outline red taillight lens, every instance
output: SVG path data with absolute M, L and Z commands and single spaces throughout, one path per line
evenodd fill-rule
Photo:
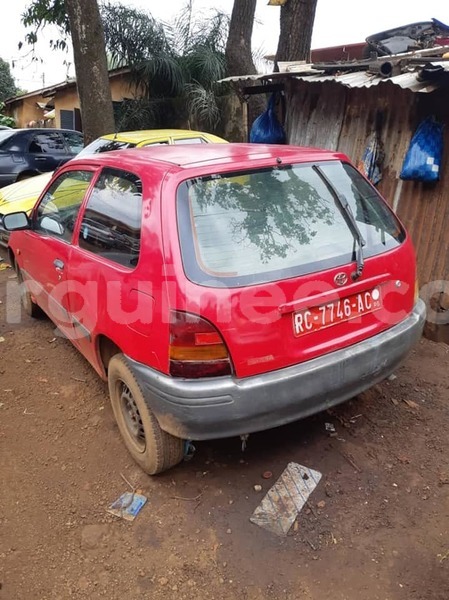
M 220 334 L 212 324 L 197 315 L 180 311 L 172 311 L 171 316 L 170 329 L 169 368 L 171 376 L 189 378 L 212 377 L 232 374 L 231 363 L 227 348 Z

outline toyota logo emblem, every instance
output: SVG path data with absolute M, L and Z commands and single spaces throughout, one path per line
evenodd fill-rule
M 343 272 L 339 272 L 341 273 L 336 274 L 334 278 L 334 281 L 336 285 L 341 286 L 345 285 L 347 283 L 348 279 L 347 275 Z

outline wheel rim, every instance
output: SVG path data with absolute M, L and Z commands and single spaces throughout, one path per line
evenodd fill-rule
M 134 398 L 131 391 L 124 382 L 120 381 L 118 384 L 118 391 L 121 411 L 128 432 L 134 444 L 139 452 L 144 453 L 146 446 L 146 438 L 141 416 Z

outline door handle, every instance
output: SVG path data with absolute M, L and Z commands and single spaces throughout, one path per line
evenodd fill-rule
M 63 261 L 59 259 L 55 259 L 53 262 L 54 265 L 57 270 L 63 270 L 65 265 Z
M 48 159 L 45 157 L 35 157 L 35 160 L 38 161 L 45 161 Z

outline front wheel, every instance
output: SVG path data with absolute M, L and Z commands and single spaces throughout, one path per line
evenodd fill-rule
M 115 418 L 126 446 L 133 458 L 146 473 L 153 475 L 164 471 L 176 465 L 183 459 L 184 451 L 184 442 L 162 430 L 156 418 L 146 403 L 140 386 L 128 365 L 123 354 L 117 354 L 111 358 L 108 367 L 108 385 L 111 402 Z
M 26 283 L 24 281 L 23 275 L 19 267 L 16 267 L 17 278 L 20 285 L 20 290 L 21 304 L 23 309 L 27 315 L 33 318 L 39 318 L 43 316 L 43 312 L 37 304 L 33 301 L 32 296 L 30 292 L 26 287 Z

